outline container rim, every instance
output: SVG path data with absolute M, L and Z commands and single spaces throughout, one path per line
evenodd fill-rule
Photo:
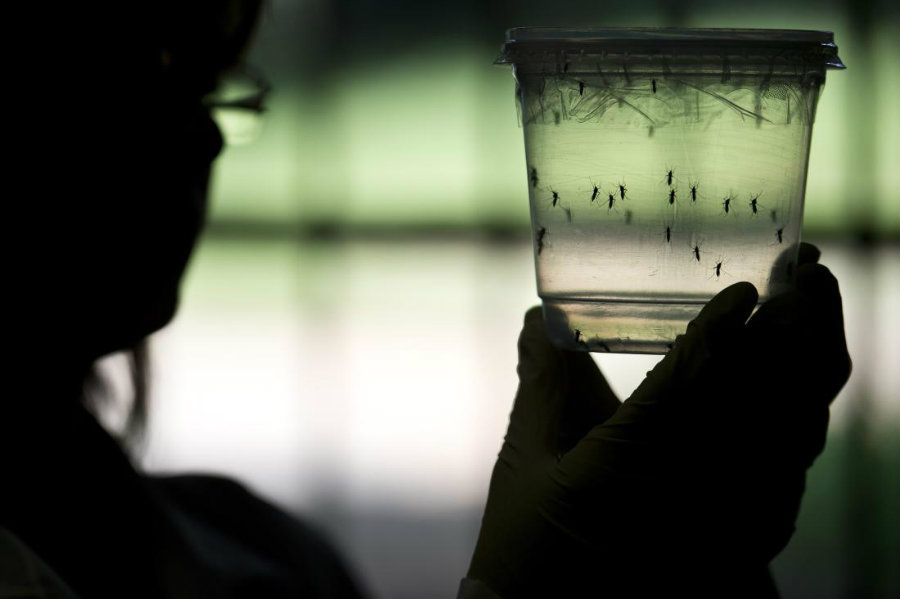
M 751 52 L 755 54 L 781 54 L 788 52 L 818 58 L 826 68 L 846 69 L 838 56 L 833 32 L 820 30 L 723 28 L 615 27 L 592 28 L 576 27 L 516 27 L 507 30 L 500 56 L 495 64 L 509 64 L 542 60 L 539 54 L 558 53 L 587 54 L 695 54 L 699 53 L 726 54 Z

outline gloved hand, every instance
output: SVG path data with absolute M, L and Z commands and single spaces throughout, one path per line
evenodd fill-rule
M 818 249 L 803 244 L 794 289 L 765 303 L 748 322 L 758 296 L 750 283 L 733 284 L 713 298 L 627 401 L 621 405 L 588 354 L 559 351 L 548 342 L 539 308 L 528 311 L 519 343 L 519 386 L 508 430 L 494 470 L 481 530 L 468 575 L 502 596 L 631 596 L 684 590 L 696 595 L 758 596 L 774 593 L 765 565 L 784 547 L 792 534 L 808 467 L 824 446 L 829 404 L 849 377 L 850 362 L 844 337 L 841 301 L 836 280 L 825 267 L 816 264 Z

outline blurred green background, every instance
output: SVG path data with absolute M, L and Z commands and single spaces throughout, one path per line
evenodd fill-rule
M 885 3 L 773 2 L 744 7 L 722 2 L 630 2 L 619 8 L 588 3 L 563 3 L 547 9 L 527 8 L 504 2 L 425 4 L 409 2 L 306 2 L 274 2 L 249 60 L 263 67 L 274 85 L 270 111 L 254 144 L 231 149 L 221 160 L 216 181 L 214 224 L 290 227 L 293 232 L 318 228 L 367 229 L 381 227 L 500 228 L 521 232 L 528 220 L 522 137 L 516 121 L 509 68 L 489 66 L 499 52 L 505 28 L 519 24 L 794 28 L 832 30 L 848 71 L 829 73 L 814 130 L 805 222 L 810 235 L 867 236 L 895 239 L 900 235 L 900 114 L 897 109 L 899 71 L 897 9 Z
M 855 373 L 834 407 L 828 447 L 811 472 L 796 536 L 773 566 L 784 597 L 897 597 L 900 593 L 900 377 L 900 111 L 900 12 L 894 2 L 786 1 L 733 4 L 717 0 L 672 3 L 660 1 L 519 3 L 499 1 L 440 3 L 363 0 L 276 0 L 268 4 L 249 59 L 274 85 L 268 111 L 260 122 L 219 115 L 232 143 L 217 162 L 209 227 L 186 280 L 180 315 L 155 341 L 155 388 L 144 465 L 153 470 L 203 469 L 227 473 L 331 532 L 374 597 L 453 596 L 471 554 L 489 477 L 515 389 L 515 341 L 525 308 L 536 303 L 524 156 L 509 69 L 493 66 L 506 28 L 527 25 L 735 27 L 831 29 L 848 70 L 829 73 L 814 127 L 803 238 L 818 244 L 841 282 Z M 624 399 L 658 358 L 644 356 L 604 356 L 597 361 Z M 759 409 L 779 414 L 761 398 Z

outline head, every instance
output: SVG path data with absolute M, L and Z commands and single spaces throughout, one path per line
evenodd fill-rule
M 257 20 L 261 0 L 203 0 L 184 3 L 171 1 L 122 17 L 119 28 L 89 32 L 85 37 L 99 36 L 101 46 L 84 76 L 92 90 L 92 100 L 70 136 L 77 165 L 73 187 L 78 190 L 66 215 L 66 240 L 62 257 L 64 282 L 58 320 L 66 329 L 64 358 L 85 367 L 103 355 L 132 347 L 171 320 L 177 307 L 179 284 L 204 222 L 210 168 L 222 146 L 222 138 L 203 101 L 214 90 L 222 74 L 239 63 Z
M 60 60 L 77 60 L 75 86 L 83 100 L 66 119 L 60 143 L 71 144 L 63 155 L 74 158 L 66 188 L 74 190 L 63 208 L 61 244 L 54 258 L 58 297 L 48 318 L 58 343 L 56 355 L 60 385 L 85 385 L 89 403 L 101 398 L 91 366 L 101 356 L 124 350 L 129 352 L 136 395 L 130 424 L 141 423 L 144 406 L 144 339 L 168 323 L 177 311 L 180 281 L 204 224 L 211 164 L 222 149 L 222 138 L 205 102 L 228 70 L 240 64 L 257 21 L 262 0 L 202 0 L 184 3 L 169 0 L 152 6 L 138 3 L 114 15 L 118 25 L 111 27 L 108 20 L 91 20 L 92 25 L 77 33 L 91 49 Z

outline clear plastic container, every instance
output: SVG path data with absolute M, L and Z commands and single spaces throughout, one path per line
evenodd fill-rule
M 664 353 L 713 294 L 736 281 L 749 281 L 759 289 L 761 302 L 785 288 L 792 278 L 800 239 L 811 128 L 827 68 L 843 68 L 831 32 L 766 30 L 606 29 L 517 28 L 509 30 L 499 63 L 513 65 L 520 119 L 524 132 L 538 290 L 551 340 L 560 347 L 603 352 Z

